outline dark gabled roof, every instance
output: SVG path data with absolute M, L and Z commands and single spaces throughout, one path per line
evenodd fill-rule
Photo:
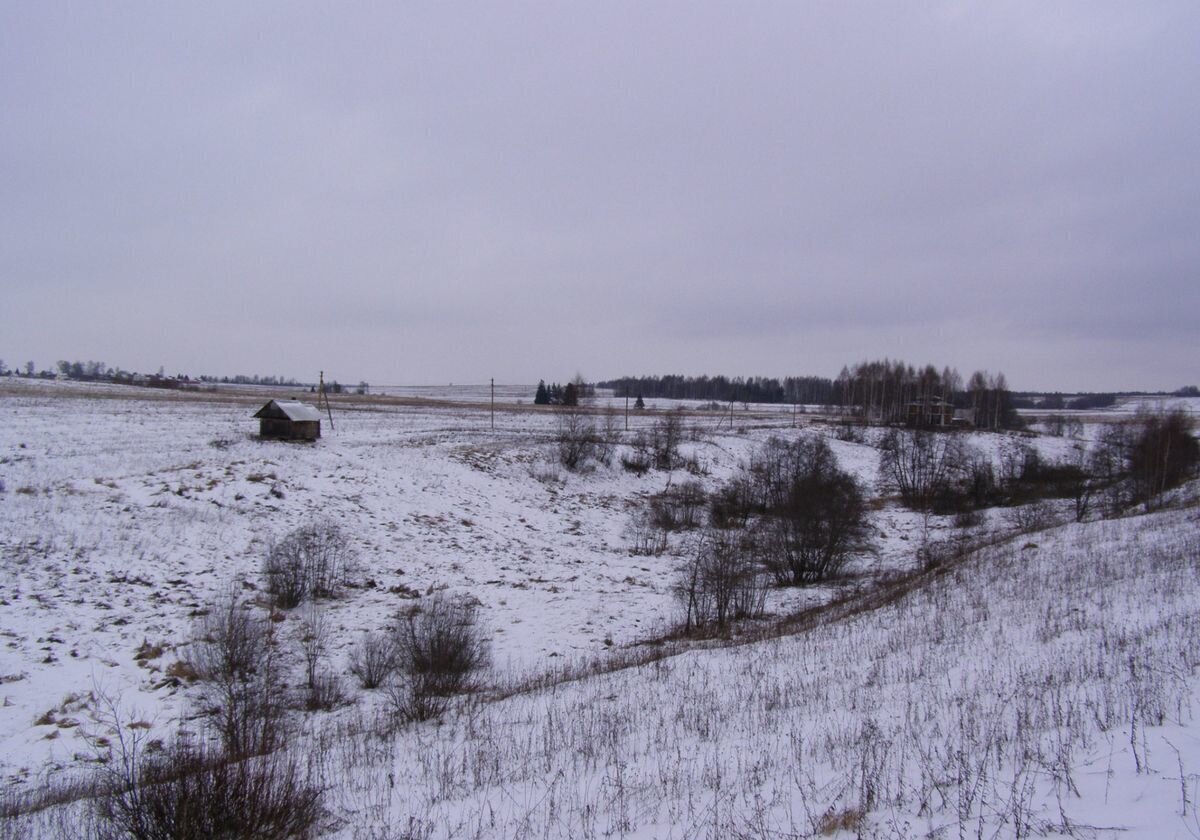
M 272 400 L 265 405 L 253 416 L 259 418 L 288 419 L 292 421 L 321 421 L 321 416 L 318 410 L 310 405 L 293 400 Z

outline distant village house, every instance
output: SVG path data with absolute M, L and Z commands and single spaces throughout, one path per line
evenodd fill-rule
M 955 424 L 955 409 L 953 405 L 945 400 L 933 397 L 916 399 L 908 404 L 906 419 L 907 425 L 920 428 L 935 427 L 949 427 Z

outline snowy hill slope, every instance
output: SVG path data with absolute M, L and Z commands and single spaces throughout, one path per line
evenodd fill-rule
M 836 834 L 873 837 L 1033 836 L 1184 838 L 1200 833 L 1195 807 L 1200 777 L 1200 736 L 1195 721 L 1200 655 L 1200 511 L 1194 507 L 1123 520 L 1068 526 L 991 548 L 881 609 L 786 639 L 717 651 L 696 652 L 542 693 L 470 708 L 444 725 L 408 728 L 386 739 L 345 739 L 330 745 L 343 838 L 377 836 L 388 825 L 424 825 L 431 837 L 798 837 Z
M 961 836 L 1200 837 L 1195 812 L 1200 749 L 1194 718 L 1200 646 L 1200 518 L 1192 491 L 1174 496 L 1184 507 L 1147 516 L 1061 527 L 989 547 L 881 608 L 770 642 L 692 652 L 502 700 L 464 698 L 442 722 L 393 728 L 380 691 L 358 691 L 334 712 L 298 716 L 294 750 L 327 789 L 325 834 L 336 837 L 596 837 Z M 673 609 L 670 586 L 677 558 L 631 556 L 625 530 L 632 510 L 667 479 L 602 468 L 578 477 L 547 466 L 553 415 L 516 412 L 501 415 L 494 433 L 472 411 L 362 411 L 339 420 L 339 432 L 313 447 L 258 443 L 247 437 L 245 405 L 23 396 L 5 398 L 0 503 L 3 761 L 10 790 L 32 790 L 89 766 L 94 738 L 114 735 L 97 690 L 117 700 L 127 725 L 164 738 L 188 718 L 196 687 L 168 678 L 172 663 L 185 658 L 195 614 L 232 581 L 251 604 L 259 598 L 261 558 L 268 540 L 318 515 L 348 524 L 363 565 L 356 587 L 328 607 L 336 638 L 330 665 L 343 671 L 349 645 L 420 594 L 443 586 L 478 598 L 500 667 L 496 683 L 582 657 L 604 657 L 660 628 Z M 921 519 L 880 498 L 872 520 L 880 549 L 854 571 L 911 568 Z M 790 429 L 750 428 L 699 435 L 687 444 L 709 486 L 732 473 L 757 442 Z M 831 440 L 841 464 L 871 483 L 879 456 L 870 445 Z M 71 809 L 0 827 L 11 836 L 59 836 Z M 823 588 L 772 593 L 772 609 L 784 612 L 831 596 Z M 301 630 L 295 615 L 281 615 L 280 639 L 290 642 Z M 1009 440 L 983 435 L 974 445 L 999 452 Z

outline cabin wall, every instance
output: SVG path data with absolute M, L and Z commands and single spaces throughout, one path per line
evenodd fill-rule
M 287 440 L 315 440 L 320 438 L 320 421 L 292 421 L 287 419 L 265 418 L 260 418 L 260 437 L 265 438 Z
M 320 438 L 320 421 L 297 421 L 292 424 L 295 430 L 294 439 L 314 440 Z

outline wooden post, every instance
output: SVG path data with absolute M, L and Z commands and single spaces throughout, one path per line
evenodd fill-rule
M 625 397 L 625 431 L 629 431 L 629 397 L 628 392 Z
M 319 375 L 318 411 L 323 399 L 332 432 L 335 428 L 330 405 L 325 389 L 322 370 Z

